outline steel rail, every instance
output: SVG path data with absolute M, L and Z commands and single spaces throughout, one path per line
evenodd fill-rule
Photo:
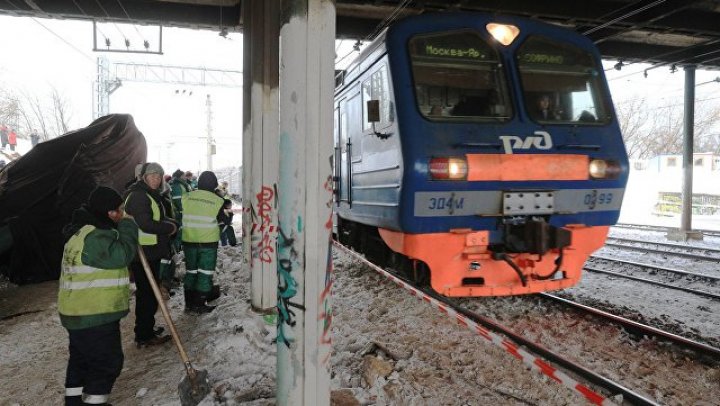
M 643 334 L 660 338 L 665 339 L 671 342 L 688 348 L 701 354 L 711 356 L 720 359 L 720 348 L 715 347 L 678 335 L 644 324 L 586 305 L 561 297 L 546 293 L 540 293 L 539 296 L 550 300 L 555 301 L 598 317 L 604 318 L 621 325 L 627 330 L 639 332 Z
M 632 390 L 593 371 L 541 345 L 530 340 L 526 339 L 519 334 L 500 324 L 490 319 L 457 305 L 447 298 L 431 291 L 424 289 L 423 291 L 437 300 L 445 303 L 459 313 L 460 313 L 479 324 L 491 330 L 504 335 L 527 348 L 531 351 L 582 377 L 592 383 L 603 388 L 614 395 L 618 394 L 622 394 L 624 399 L 635 405 L 656 405 L 657 403 Z
M 654 231 L 661 232 L 666 232 L 672 229 L 677 229 L 677 227 L 670 227 L 649 225 L 626 223 L 618 223 L 612 226 L 613 227 L 631 229 L 637 229 Z M 720 231 L 716 230 L 702 229 L 695 229 L 692 231 L 697 231 L 702 233 L 703 235 L 712 236 L 720 236 Z
M 713 248 L 709 247 L 704 247 L 673 243 L 652 241 L 648 241 L 638 240 L 630 238 L 620 237 L 608 237 L 608 239 L 619 241 L 634 243 L 647 244 L 652 244 L 654 245 L 688 250 L 694 250 L 705 251 L 709 252 L 720 253 L 720 249 Z
M 720 295 L 708 292 L 698 290 L 690 288 L 686 288 L 667 284 L 660 282 L 644 278 L 637 277 L 623 274 L 611 271 L 603 270 L 591 267 L 586 265 L 583 269 L 587 271 L 592 272 L 606 274 L 618 277 L 637 281 L 667 288 L 669 289 L 678 290 L 694 294 L 711 298 L 716 300 L 720 300 Z
M 440 295 L 429 289 L 418 287 L 413 283 L 395 272 L 384 269 L 374 264 L 353 250 L 342 245 L 335 241 L 334 244 L 382 275 L 390 274 L 394 277 L 402 280 L 424 294 L 446 305 L 470 320 L 492 331 L 506 336 L 515 342 L 524 346 L 534 353 L 570 371 L 615 395 L 622 394 L 623 399 L 635 405 L 659 405 L 655 401 L 647 398 L 583 366 L 532 341 L 486 317 L 480 315 L 460 306 L 450 299 Z
M 707 261 L 713 261 L 720 262 L 720 257 L 705 256 L 701 255 L 694 254 L 682 252 L 674 252 L 660 249 L 656 249 L 644 247 L 640 247 L 631 245 L 608 242 L 606 242 L 605 246 L 622 248 L 639 251 L 650 252 L 669 255 L 679 257 L 704 260 Z
M 650 268 L 666 272 L 673 273 L 685 276 L 702 278 L 714 281 L 720 281 L 720 276 L 714 276 L 700 273 L 665 267 L 653 264 L 644 263 L 622 259 L 603 256 L 604 255 L 591 255 L 590 258 L 600 260 L 616 262 L 643 267 Z

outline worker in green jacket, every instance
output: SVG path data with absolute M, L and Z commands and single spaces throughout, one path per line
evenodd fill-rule
M 183 211 L 182 202 L 182 196 L 192 191 L 190 186 L 185 179 L 185 173 L 178 168 L 172 175 L 169 185 L 171 188 L 172 203 L 174 207 L 175 219 L 180 225 L 182 222 L 182 215 Z M 173 246 L 178 253 L 182 249 L 181 242 L 181 232 L 178 232 L 176 237 L 173 241 Z
M 139 228 L 139 243 L 148 261 L 152 276 L 157 283 L 162 259 L 169 258 L 171 241 L 178 228 L 176 222 L 166 212 L 160 190 L 163 182 L 164 170 L 158 163 L 150 162 L 142 165 L 138 172 L 138 181 L 128 188 L 125 204 L 125 209 L 134 219 Z M 134 276 L 136 285 L 135 306 L 135 340 L 138 348 L 159 345 L 170 341 L 171 336 L 162 334 L 164 329 L 155 327 L 155 314 L 158 308 L 158 303 L 152 290 L 150 281 L 140 261 L 136 259 L 129 265 Z
M 120 195 L 111 188 L 99 186 L 90 195 L 87 203 L 73 213 L 72 222 L 62 231 L 67 240 L 64 249 L 59 284 L 58 308 L 62 325 L 69 331 L 69 355 L 65 385 L 65 405 L 107 404 L 112 387 L 122 368 L 124 357 L 122 350 L 119 320 L 129 313 L 129 277 L 128 266 L 135 256 L 138 243 L 138 228 L 132 218 L 124 214 Z
M 208 306 L 206 302 L 211 301 L 219 297 L 219 287 L 213 284 L 213 277 L 217 261 L 218 242 L 220 238 L 220 232 L 217 219 L 225 200 L 213 193 L 218 185 L 217 179 L 214 173 L 210 171 L 204 171 L 198 179 L 198 189 L 187 194 L 182 197 L 183 214 L 182 233 L 182 242 L 185 255 L 186 271 L 184 283 L 186 310 L 191 312 L 206 313 L 213 310 L 214 306 Z

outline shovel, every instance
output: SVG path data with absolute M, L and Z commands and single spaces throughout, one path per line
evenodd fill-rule
M 162 298 L 161 294 L 146 257 L 141 247 L 138 247 L 138 254 L 156 299 L 158 303 L 164 318 L 171 332 L 172 338 L 177 348 L 186 371 L 186 375 L 178 386 L 178 391 L 182 406 L 196 406 L 209 394 L 211 389 L 208 380 L 208 374 L 206 370 L 198 370 L 194 369 L 188 356 L 184 349 L 179 336 L 170 315 L 165 302 Z

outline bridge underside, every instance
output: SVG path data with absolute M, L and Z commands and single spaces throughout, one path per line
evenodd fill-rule
M 402 17 L 408 15 L 440 11 L 482 11 L 525 16 L 569 27 L 588 36 L 596 42 L 605 58 L 627 61 L 683 65 L 694 64 L 707 69 L 720 69 L 720 2 L 707 0 L 591 0 L 587 1 L 565 0 L 410 0 L 337 0 L 337 38 L 367 39 L 388 16 Z M 113 22 L 162 25 L 214 30 L 242 31 L 243 0 L 2 0 L 0 4 L 0 13 L 9 15 L 67 19 L 80 19 Z

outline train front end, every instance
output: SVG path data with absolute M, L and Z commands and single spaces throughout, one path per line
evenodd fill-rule
M 380 228 L 379 233 L 388 246 L 411 260 L 410 274 L 419 279 L 428 279 L 433 289 L 446 296 L 496 296 L 525 294 L 566 288 L 578 284 L 586 258 L 604 244 L 610 225 L 617 222 L 628 174 L 628 161 L 598 54 L 591 41 L 569 30 L 523 19 L 449 15 L 425 21 L 420 17 L 388 30 L 387 41 L 404 163 L 403 188 L 401 192 L 399 229 Z

